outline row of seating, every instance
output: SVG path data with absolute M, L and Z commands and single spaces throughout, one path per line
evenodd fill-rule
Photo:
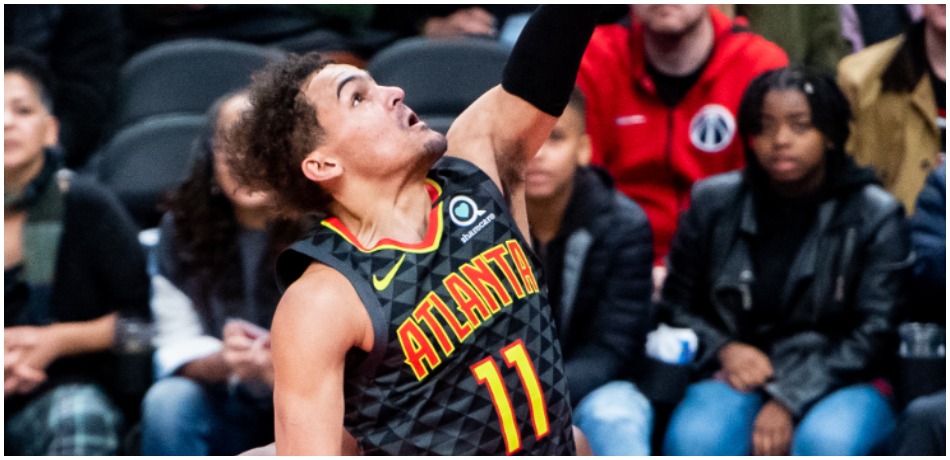
M 184 180 L 190 167 L 192 145 L 203 127 L 205 112 L 218 97 L 250 84 L 250 75 L 270 62 L 285 59 L 284 51 L 244 43 L 210 39 L 185 39 L 163 43 L 143 51 L 129 60 L 120 71 L 116 111 L 108 124 L 109 140 L 93 157 L 83 172 L 95 175 L 99 181 L 116 192 L 141 227 L 148 228 L 157 225 L 161 212 L 158 205 L 166 192 Z M 397 42 L 376 54 L 366 67 L 379 84 L 399 86 L 406 90 L 406 102 L 432 128 L 445 133 L 455 117 L 485 91 L 498 84 L 510 50 L 507 46 L 491 40 L 471 38 L 437 40 L 422 38 L 411 38 Z

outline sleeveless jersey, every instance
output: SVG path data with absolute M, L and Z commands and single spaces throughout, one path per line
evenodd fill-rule
M 447 157 L 437 161 L 426 182 L 433 203 L 425 241 L 409 245 L 385 239 L 372 248 L 364 248 L 336 218 L 325 219 L 315 234 L 291 246 L 278 260 L 278 276 L 283 287 L 297 278 L 313 259 L 339 271 L 351 282 L 373 320 L 374 348 L 369 354 L 356 349 L 347 356 L 344 425 L 368 455 L 476 455 L 483 454 L 574 455 L 571 414 L 560 348 L 538 261 L 521 235 L 498 188 L 486 174 L 468 161 Z

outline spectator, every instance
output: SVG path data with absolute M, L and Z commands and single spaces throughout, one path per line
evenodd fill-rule
M 911 219 L 911 240 L 916 257 L 909 321 L 930 322 L 946 326 L 946 168 L 942 164 L 929 176 L 917 202 L 916 210 Z M 929 455 L 933 456 L 946 455 L 946 388 L 928 395 L 921 396 L 911 401 L 901 417 L 896 436 L 894 455 L 908 456 Z
M 4 5 L 4 37 L 6 46 L 17 46 L 29 49 L 40 56 L 51 69 L 57 80 L 57 86 L 52 88 L 55 116 L 61 121 L 60 142 L 66 151 L 65 166 L 72 169 L 79 169 L 102 141 L 104 122 L 111 113 L 113 100 L 122 54 L 122 25 L 119 7 L 115 5 L 30 4 L 30 5 Z
M 148 319 L 148 279 L 145 268 L 145 258 L 136 239 L 136 228 L 115 197 L 96 185 L 78 177 L 59 174 L 61 160 L 52 148 L 58 142 L 58 121 L 52 114 L 51 73 L 40 58 L 26 51 L 6 48 L 4 70 L 5 125 L 4 130 L 5 271 L 4 326 L 5 452 L 10 455 L 116 455 L 124 417 L 114 398 L 115 358 L 109 353 L 118 317 L 127 315 Z
M 920 4 L 842 4 L 838 5 L 841 22 L 842 35 L 850 45 L 852 53 L 856 53 L 866 47 L 891 38 L 900 34 L 911 24 L 919 21 L 922 15 Z
M 778 45 L 787 53 L 790 61 L 826 72 L 834 72 L 840 59 L 846 54 L 846 43 L 841 32 L 841 24 L 838 5 L 770 4 L 741 4 L 735 6 L 735 15 L 747 18 L 751 30 Z
M 618 189 L 643 207 L 650 221 L 654 240 L 655 282 L 659 286 L 665 272 L 662 267 L 676 224 L 677 215 L 687 206 L 690 187 L 694 181 L 710 175 L 740 168 L 744 161 L 739 143 L 735 139 L 735 113 L 743 90 L 751 79 L 766 70 L 787 65 L 786 55 L 780 48 L 749 32 L 738 30 L 726 16 L 714 8 L 701 5 L 633 5 L 633 25 L 608 25 L 599 27 L 586 51 L 579 76 L 579 83 L 588 100 L 587 124 L 593 148 L 592 163 L 605 167 L 617 182 Z
M 641 208 L 613 188 L 611 179 L 602 171 L 588 166 L 591 145 L 585 131 L 583 94 L 575 90 L 566 109 L 546 142 L 528 165 L 526 172 L 526 194 L 529 220 L 534 246 L 541 257 L 548 282 L 549 297 L 557 324 L 576 424 L 586 436 L 595 455 L 649 455 L 652 414 L 650 403 L 630 380 L 642 359 L 646 333 L 652 322 L 651 294 L 652 243 L 649 224 Z
M 923 186 L 925 178 L 942 159 L 945 153 L 946 49 L 946 5 L 924 5 L 924 19 L 906 33 L 843 59 L 838 68 L 839 83 L 850 101 L 854 117 L 848 149 L 859 164 L 873 166 L 879 174 L 885 188 L 903 202 L 909 213 L 913 211 L 914 203 Z
M 143 406 L 143 428 L 142 451 L 143 455 L 234 455 L 252 446 L 273 441 L 272 367 L 268 330 L 279 296 L 272 268 L 281 241 L 294 241 L 300 228 L 291 223 L 273 218 L 267 193 L 250 192 L 237 186 L 221 149 L 221 138 L 250 105 L 244 92 L 223 97 L 210 109 L 208 127 L 198 145 L 198 155 L 190 176 L 177 190 L 161 223 L 158 251 L 158 272 L 188 296 L 206 335 L 177 340 L 158 349 L 159 379 L 147 393 Z
M 664 444 L 665 455 L 869 455 L 894 428 L 895 415 L 879 386 L 896 345 L 895 315 L 903 304 L 910 247 L 900 204 L 877 185 L 872 171 L 857 167 L 843 151 L 848 132 L 849 105 L 831 77 L 787 67 L 769 72 L 750 83 L 739 108 L 739 132 L 747 153 L 746 169 L 710 178 L 695 185 L 692 204 L 682 218 L 672 245 L 661 310 L 673 326 L 692 328 L 700 338 L 693 383 L 671 417 Z

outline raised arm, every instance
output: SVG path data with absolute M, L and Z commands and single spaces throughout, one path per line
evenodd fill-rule
M 369 351 L 372 346 L 373 334 L 369 316 L 349 282 L 337 272 L 323 265 L 313 264 L 298 280 L 287 289 L 279 304 L 272 324 L 271 335 L 275 375 L 274 399 L 276 452 L 280 455 L 341 455 L 345 433 L 343 426 L 344 408 L 343 384 L 345 357 L 349 350 L 356 347 Z
M 524 166 L 535 154 L 549 134 L 566 105 L 575 82 L 580 61 L 595 26 L 601 6 L 544 5 L 538 8 L 527 23 L 512 51 L 503 75 L 502 84 L 488 91 L 459 116 L 448 132 L 448 155 L 463 158 L 481 167 L 509 196 L 512 188 L 519 187 Z

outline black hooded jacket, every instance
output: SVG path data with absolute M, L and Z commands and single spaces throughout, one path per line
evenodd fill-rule
M 753 159 L 745 171 L 714 176 L 694 184 L 690 208 L 682 215 L 671 249 L 661 305 L 661 318 L 675 326 L 692 328 L 701 340 L 693 378 L 707 378 L 721 368 L 717 352 L 727 343 L 736 341 L 755 345 L 769 357 L 775 374 L 763 390 L 800 418 L 811 405 L 834 390 L 886 375 L 896 348 L 896 316 L 905 298 L 905 285 L 910 259 L 909 239 L 900 203 L 875 183 L 874 176 L 842 154 L 829 156 L 825 183 L 813 197 L 793 203 L 771 194 L 764 173 Z M 764 219 L 785 219 L 779 224 Z
M 551 303 L 557 323 L 572 403 L 574 407 L 591 391 L 613 380 L 635 377 L 642 362 L 646 334 L 653 326 L 653 312 L 650 300 L 652 289 L 651 271 L 653 258 L 652 233 L 645 213 L 637 204 L 617 191 L 605 171 L 593 167 L 579 168 L 575 176 L 574 189 L 557 236 L 544 247 L 535 239 L 534 245 L 542 259 Z

